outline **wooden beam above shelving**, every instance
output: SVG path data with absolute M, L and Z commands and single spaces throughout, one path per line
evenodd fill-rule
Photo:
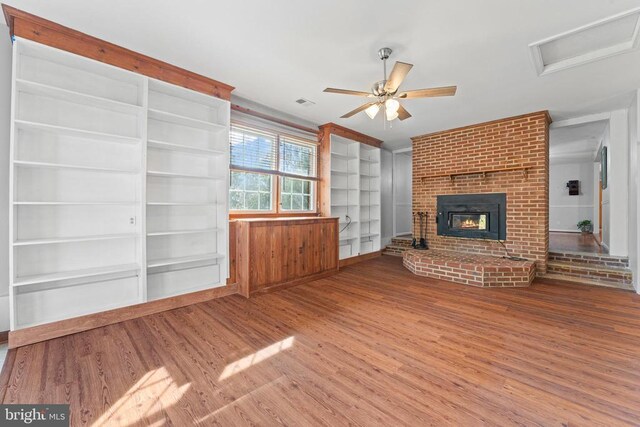
M 356 131 L 339 125 L 331 122 L 329 122 L 319 127 L 320 129 L 320 136 L 326 132 L 362 143 L 376 147 L 380 148 L 383 142 L 383 141 L 378 139 Z
M 45 19 L 2 3 L 3 12 L 11 35 L 27 39 L 137 73 L 229 101 L 234 87 L 226 84 L 119 46 Z
M 450 180 L 454 180 L 456 177 L 461 176 L 480 175 L 484 177 L 488 174 L 517 171 L 522 171 L 524 176 L 526 177 L 528 172 L 533 167 L 529 166 L 514 166 L 516 167 L 511 167 L 492 169 L 471 171 L 457 172 L 429 175 L 419 178 L 423 181 L 430 179 L 440 178 L 445 177 L 449 177 Z

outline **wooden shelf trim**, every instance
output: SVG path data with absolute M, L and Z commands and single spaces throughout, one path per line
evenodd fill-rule
M 346 138 L 378 148 L 380 148 L 383 142 L 383 141 L 378 139 L 356 131 L 339 125 L 332 122 L 330 122 L 321 126 L 319 135 L 323 135 L 325 132 Z
M 226 84 L 119 46 L 12 7 L 3 3 L 2 7 L 7 24 L 10 29 L 10 35 L 20 37 L 108 64 L 143 75 L 229 101 L 234 87 Z
M 492 169 L 475 171 L 460 172 L 456 172 L 439 174 L 424 176 L 420 178 L 423 181 L 430 179 L 440 178 L 444 177 L 448 177 L 452 180 L 459 176 L 481 175 L 483 177 L 488 174 L 506 172 L 518 171 L 522 171 L 524 176 L 526 177 L 528 172 L 533 167 L 529 166 L 516 166 L 518 167 L 513 167 Z

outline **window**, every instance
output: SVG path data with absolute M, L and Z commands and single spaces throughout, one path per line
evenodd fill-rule
M 230 142 L 231 149 L 230 168 L 230 210 L 240 213 L 275 213 L 316 212 L 317 162 L 317 145 L 313 141 L 234 123 L 231 127 Z

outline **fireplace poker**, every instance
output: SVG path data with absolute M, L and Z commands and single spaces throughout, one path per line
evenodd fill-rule
M 421 249 L 425 249 L 426 247 L 426 241 L 424 235 L 425 222 L 425 218 L 426 212 L 421 212 L 419 213 L 420 217 L 420 237 L 419 248 Z
M 428 249 L 428 245 L 426 240 L 428 224 L 428 212 L 424 212 L 424 233 L 421 232 L 420 247 L 422 249 Z
M 413 222 L 412 237 L 413 237 L 411 245 L 414 248 L 418 247 L 417 246 L 417 241 L 415 232 L 416 224 L 416 212 L 414 212 L 412 213 L 413 217 Z

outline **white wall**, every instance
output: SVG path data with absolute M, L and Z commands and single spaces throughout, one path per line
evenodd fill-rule
M 8 294 L 9 290 L 8 253 L 9 248 L 8 235 L 8 219 L 9 207 L 8 203 L 9 191 L 9 138 L 11 79 L 12 47 L 9 36 L 9 28 L 5 25 L 0 23 L 0 184 L 0 310 L 0 331 L 9 330 L 9 301 Z
M 603 245 L 609 248 L 610 242 L 610 225 L 611 220 L 610 215 L 610 186 L 611 182 L 610 180 L 611 176 L 609 172 L 608 184 L 607 188 L 602 190 L 602 237 L 601 235 Z M 608 152 L 607 169 L 609 169 L 611 164 L 610 131 L 610 126 L 608 125 L 605 131 L 601 145 L 601 147 L 607 147 Z
M 395 235 L 411 233 L 412 229 L 412 153 L 410 152 L 400 152 L 394 153 L 393 176 L 393 193 L 394 191 L 393 201 L 394 207 Z
M 579 231 L 575 225 L 580 221 L 586 219 L 594 221 L 593 215 L 594 211 L 594 169 L 592 161 L 582 161 L 573 163 L 555 162 L 551 158 L 550 171 L 549 198 L 550 212 L 550 231 L 568 231 L 575 232 Z M 566 183 L 571 180 L 580 180 L 580 194 L 576 196 L 570 196 Z
M 603 241 L 607 246 L 611 255 L 628 256 L 628 224 L 629 164 L 628 157 L 629 153 L 628 114 L 627 110 L 616 110 L 611 113 L 608 132 L 605 131 L 604 145 L 608 147 L 608 187 L 603 192 Z
M 384 247 L 389 244 L 393 234 L 393 156 L 391 152 L 383 148 L 381 151 L 381 232 L 381 246 Z
M 628 127 L 629 145 L 629 183 L 628 214 L 629 222 L 628 243 L 629 261 L 633 276 L 633 280 L 636 291 L 640 294 L 640 281 L 638 277 L 640 273 L 640 239 L 639 233 L 640 195 L 640 172 L 639 172 L 640 160 L 640 89 L 636 93 L 628 111 L 629 129 Z

